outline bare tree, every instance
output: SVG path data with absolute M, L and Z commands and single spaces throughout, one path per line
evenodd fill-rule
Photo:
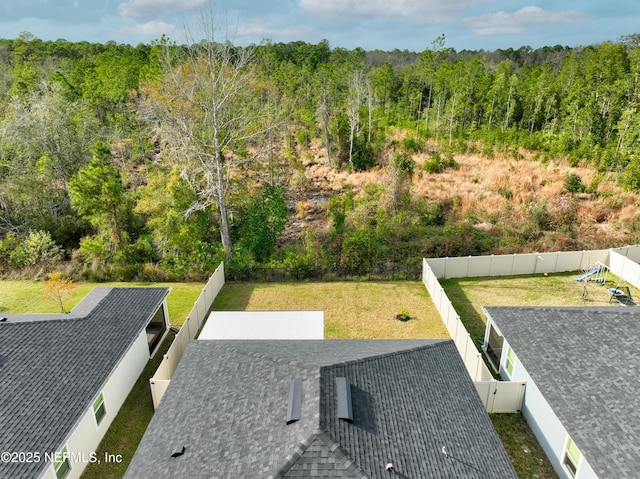
M 346 109 L 350 129 L 349 148 L 349 155 L 348 159 L 351 170 L 354 171 L 353 156 L 353 149 L 355 136 L 359 133 L 360 123 L 360 109 L 365 97 L 367 88 L 364 75 L 360 70 L 356 70 L 350 79 L 349 84 L 349 96 L 347 100 Z
M 166 44 L 164 61 L 165 73 L 161 83 L 150 90 L 143 109 L 168 150 L 173 161 L 179 164 L 183 178 L 191 185 L 198 197 L 185 214 L 217 206 L 221 239 L 227 262 L 232 260 L 232 247 L 230 233 L 228 196 L 238 176 L 238 163 L 252 160 L 262 153 L 258 142 L 274 125 L 268 106 L 269 97 L 266 85 L 257 78 L 253 61 L 254 49 L 234 47 L 228 37 L 227 26 L 217 27 L 213 11 L 202 13 L 199 29 L 186 29 L 188 36 L 186 45 Z M 201 33 L 203 40 L 197 40 L 195 31 Z M 225 36 L 218 42 L 218 31 Z

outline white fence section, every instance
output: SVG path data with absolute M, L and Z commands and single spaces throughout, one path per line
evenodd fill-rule
M 526 383 L 517 381 L 510 382 L 494 381 L 478 381 L 474 383 L 479 395 L 483 402 L 488 413 L 512 413 L 520 410 L 523 402 Z
M 440 315 L 464 362 L 468 372 L 473 381 L 488 381 L 494 378 L 485 363 L 480 352 L 475 345 L 470 335 L 465 328 L 452 304 L 431 268 L 427 260 L 423 260 L 423 283 L 427 289 Z
M 151 391 L 153 400 L 154 408 L 158 406 L 162 397 L 168 386 L 174 372 L 190 340 L 194 339 L 202 324 L 207 317 L 210 308 L 219 292 L 225 283 L 224 266 L 222 262 L 209 279 L 186 319 L 167 352 L 164 356 L 160 365 L 153 376 L 150 380 Z
M 630 284 L 636 287 L 640 288 L 640 265 L 636 262 L 628 257 L 622 255 L 628 251 L 619 252 L 612 249 L 610 257 L 610 263 L 609 268 L 611 272 Z
M 614 248 L 611 250 L 626 257 L 630 259 L 636 263 L 640 263 L 640 245 L 631 245 L 627 246 L 618 248 Z
M 608 265 L 610 250 L 591 250 L 589 251 L 561 252 L 482 256 L 473 256 L 454 258 L 432 258 L 427 260 L 429 266 L 437 278 L 453 278 L 487 276 L 504 276 L 564 272 L 586 270 L 598 262 Z M 640 257 L 640 250 L 634 249 L 634 253 Z
M 503 276 L 580 271 L 588 270 L 597 263 L 602 263 L 608 266 L 611 272 L 640 289 L 640 244 L 613 249 L 580 251 L 481 256 L 472 256 L 456 258 L 432 258 L 423 260 L 423 269 L 422 280 L 459 351 L 482 399 L 488 412 L 519 412 L 523 400 L 526 383 L 494 381 L 491 373 L 439 282 L 437 278 L 453 278 L 491 276 Z

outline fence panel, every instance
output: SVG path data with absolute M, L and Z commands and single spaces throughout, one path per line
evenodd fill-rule
M 170 380 L 155 379 L 153 377 L 150 381 L 151 391 L 154 409 L 155 410 L 158 406 L 170 382 Z
M 587 269 L 598 262 L 607 264 L 609 260 L 609 250 L 593 250 L 585 251 L 514 254 L 508 255 L 474 256 L 455 258 L 433 258 L 425 259 L 423 263 L 429 266 L 437 278 L 446 278 L 517 275 L 577 271 Z M 633 248 L 633 254 L 640 257 L 640 248 Z
M 189 332 L 188 328 L 183 327 L 180 331 L 175 337 L 173 342 L 171 346 L 167 352 L 167 356 L 169 361 L 169 369 L 171 374 L 170 379 L 175 371 L 185 349 L 190 340 Z
M 632 260 L 615 251 L 612 251 L 610 257 L 610 271 L 629 283 L 636 287 L 640 287 L 640 266 Z
M 632 245 L 621 248 L 616 248 L 612 250 L 622 255 L 627 257 L 636 263 L 640 263 L 640 245 Z
M 221 263 L 209 279 L 199 296 L 177 335 L 176 335 L 163 360 L 151 379 L 150 384 L 154 403 L 154 407 L 157 407 L 180 360 L 190 340 L 195 338 L 207 314 L 219 292 L 225 283 L 225 276 L 224 263 Z
M 526 384 L 525 382 L 506 382 L 491 380 L 493 381 L 479 381 L 474 383 L 480 397 L 488 413 L 515 413 L 521 410 Z

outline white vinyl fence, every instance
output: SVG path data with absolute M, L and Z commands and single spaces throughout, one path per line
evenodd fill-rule
M 478 381 L 474 383 L 477 391 L 483 402 L 488 413 L 511 413 L 519 411 L 523 402 L 526 382 L 522 382 L 514 381 L 504 382 L 492 380 L 493 381 Z
M 430 266 L 430 260 L 423 260 L 423 275 L 422 280 L 434 303 L 440 315 L 464 362 L 470 376 L 473 381 L 488 381 L 493 379 L 491 372 L 484 362 L 481 352 L 478 350 L 449 299 Z
M 164 356 L 160 365 L 153 376 L 150 380 L 151 391 L 153 400 L 154 408 L 157 408 L 163 395 L 167 388 L 188 343 L 195 337 L 206 317 L 214 301 L 225 282 L 224 267 L 224 263 L 221 263 L 209 279 L 198 298 L 167 352 Z
M 630 284 L 640 288 L 640 244 L 606 250 L 602 250 L 481 256 L 472 256 L 456 258 L 436 258 L 424 259 L 422 280 L 459 351 L 482 399 L 488 412 L 515 412 L 520 410 L 524 394 L 526 383 L 494 381 L 490 371 L 437 278 L 451 278 L 493 276 L 503 276 L 580 271 L 588 270 L 597 263 L 602 263 L 608 266 L 611 272 Z
M 640 258 L 640 247 L 629 247 L 612 250 L 601 250 L 481 256 L 472 256 L 456 258 L 436 258 L 424 259 L 422 280 L 458 350 L 488 412 L 515 412 L 520 410 L 524 393 L 525 384 L 495 381 L 481 354 L 439 282 L 438 278 L 453 278 L 491 276 L 504 276 L 577 271 L 588 269 L 598 262 L 609 265 L 612 272 L 634 285 L 640 284 L 640 267 L 629 258 Z
M 611 250 L 610 255 L 610 259 L 609 270 L 616 275 L 628 283 L 640 289 L 640 266 L 637 261 L 640 260 L 640 248 L 626 247 L 628 248 L 620 248 L 615 250 Z
M 598 262 L 608 264 L 610 250 L 591 250 L 589 251 L 561 252 L 482 256 L 473 256 L 454 258 L 431 258 L 426 261 L 437 278 L 453 278 L 491 276 L 502 276 L 565 272 L 586 270 Z M 636 254 L 640 255 L 640 250 Z

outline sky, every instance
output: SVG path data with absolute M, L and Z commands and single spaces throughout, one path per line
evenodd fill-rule
M 432 48 L 434 40 L 444 34 L 446 47 L 460 50 L 488 50 L 528 47 L 535 48 L 558 45 L 574 47 L 619 40 L 622 36 L 640 32 L 640 3 L 635 0 L 326 0 L 0 0 L 0 38 L 14 39 L 25 31 L 43 40 L 65 39 L 73 42 L 84 41 L 102 43 L 110 41 L 135 45 L 159 39 L 163 34 L 181 44 L 201 30 L 199 18 L 211 18 L 210 11 L 215 18 L 216 40 L 230 39 L 236 45 L 259 44 L 267 39 L 275 43 L 299 41 L 315 44 L 326 39 L 332 48 L 337 48 L 392 51 L 396 49 L 417 52 Z

